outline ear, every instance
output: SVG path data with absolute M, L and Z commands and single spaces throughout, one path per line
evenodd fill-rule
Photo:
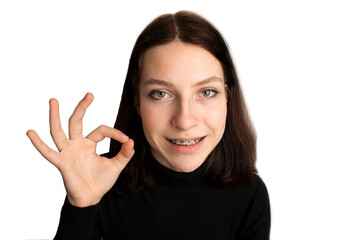
M 225 89 L 225 93 L 226 101 L 228 101 L 228 99 L 229 91 L 228 86 L 225 82 L 225 87 L 224 85 Z
M 135 96 L 134 101 L 134 105 L 139 116 L 141 117 L 140 108 L 139 97 L 137 96 Z
M 140 108 L 139 104 L 138 106 L 137 104 L 136 109 L 138 114 L 141 118 Z

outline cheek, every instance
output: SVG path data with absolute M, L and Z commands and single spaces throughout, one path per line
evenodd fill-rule
M 147 104 L 140 104 L 140 114 L 142 121 L 144 131 L 146 135 L 151 135 L 162 129 L 165 125 L 166 117 L 163 110 L 162 110 L 151 105 L 151 106 Z
M 211 108 L 208 112 L 202 116 L 204 116 L 204 120 L 211 129 L 215 132 L 222 135 L 223 132 L 225 128 L 227 112 L 227 107 L 226 102 L 225 104 L 221 104 L 217 107 L 215 108 Z

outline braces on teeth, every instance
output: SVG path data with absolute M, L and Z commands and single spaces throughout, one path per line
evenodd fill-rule
M 177 145 L 183 146 L 187 146 L 195 144 L 201 141 L 203 139 L 201 138 L 197 139 L 189 140 L 175 140 L 169 139 L 170 142 Z

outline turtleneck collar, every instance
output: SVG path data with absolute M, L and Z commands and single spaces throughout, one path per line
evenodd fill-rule
M 203 185 L 205 164 L 204 163 L 192 172 L 178 172 L 170 169 L 166 167 L 161 164 L 150 154 L 150 164 L 151 168 L 154 172 L 156 181 L 159 186 L 181 189 L 182 188 L 194 188 L 199 187 Z

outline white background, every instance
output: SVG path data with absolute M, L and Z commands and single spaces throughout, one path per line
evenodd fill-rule
M 272 209 L 272 239 L 282 240 L 327 239 L 360 239 L 360 196 L 359 192 L 360 130 L 360 93 L 360 8 L 357 1 L 328 1 L 312 0 L 290 1 L 193 1 L 152 1 L 121 1 L 1 1 L 0 6 L 0 122 L 0 147 L 1 151 L 0 172 L 0 239 L 51 239 L 55 234 L 65 193 L 61 177 L 56 168 L 42 158 L 32 145 L 25 134 L 28 129 L 35 129 L 46 143 L 55 148 L 49 135 L 48 120 L 48 100 L 55 96 L 60 102 L 60 111 L 63 127 L 67 130 L 67 120 L 79 100 L 88 92 L 93 92 L 95 100 L 86 114 L 84 129 L 86 134 L 102 123 L 113 127 L 119 104 L 128 61 L 135 40 L 144 27 L 154 18 L 161 14 L 185 9 L 197 12 L 213 23 L 223 34 L 230 46 L 251 115 L 258 133 L 258 169 L 268 188 Z M 108 141 L 98 147 L 98 152 L 107 152 Z

